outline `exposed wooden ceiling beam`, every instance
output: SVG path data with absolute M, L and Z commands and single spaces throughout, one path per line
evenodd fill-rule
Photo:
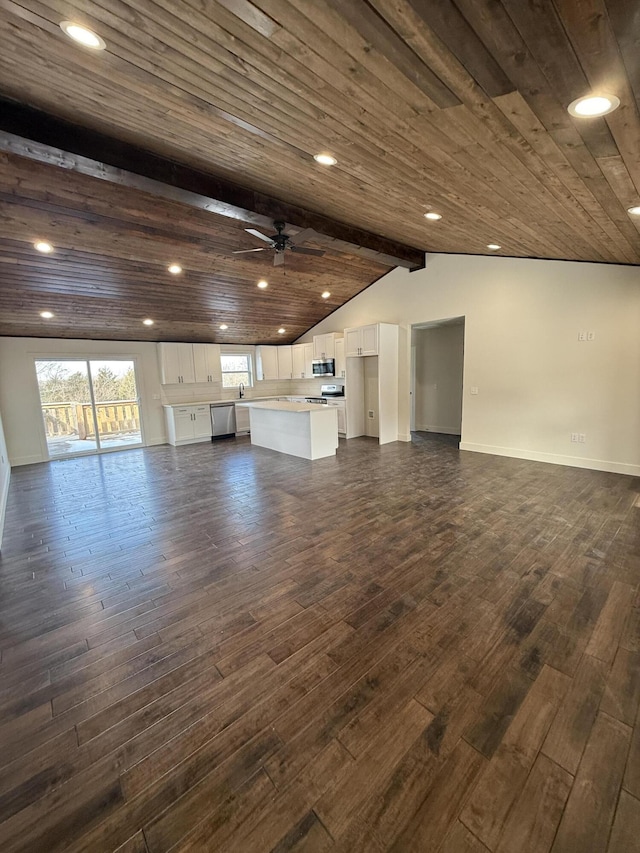
M 424 252 L 420 250 L 339 222 L 319 214 L 184 165 L 133 145 L 76 125 L 12 100 L 0 98 L 0 150 L 12 153 L 164 197 L 235 219 L 239 219 L 272 230 L 274 219 L 283 220 L 298 229 L 311 228 L 335 249 L 364 257 L 382 264 L 417 269 L 424 267 Z

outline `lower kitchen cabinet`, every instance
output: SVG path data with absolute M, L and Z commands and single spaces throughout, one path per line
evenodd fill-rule
M 167 435 L 169 443 L 176 446 L 201 442 L 210 440 L 212 435 L 210 409 L 209 405 L 198 405 L 194 406 L 164 406 L 167 429 Z
M 344 400 L 328 400 L 327 405 L 336 408 L 337 410 L 338 431 L 339 435 L 346 435 L 346 405 Z
M 236 434 L 246 433 L 250 433 L 250 411 L 246 406 L 235 405 L 236 427 Z

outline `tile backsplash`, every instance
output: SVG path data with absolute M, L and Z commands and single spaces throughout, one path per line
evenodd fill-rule
M 161 385 L 161 404 L 168 404 L 238 399 L 238 392 L 234 389 L 223 389 L 220 381 L 211 383 L 199 383 L 179 385 Z M 331 378 L 323 379 L 263 381 L 256 381 L 253 387 L 245 389 L 245 400 L 259 397 L 300 395 L 319 395 L 322 384 L 333 382 Z M 334 381 L 344 383 L 343 378 Z

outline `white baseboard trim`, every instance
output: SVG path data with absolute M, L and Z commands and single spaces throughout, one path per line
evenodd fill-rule
M 410 433 L 408 434 L 398 434 L 397 440 L 400 441 L 405 442 L 409 442 L 411 441 L 411 437 Z
M 415 428 L 416 431 L 422 431 L 453 435 L 460 435 L 461 433 L 459 428 L 451 427 L 443 427 L 432 425 L 416 425 Z
M 8 496 L 11 473 L 11 468 L 9 468 L 4 487 L 0 496 L 0 549 L 2 544 Z
M 600 471 L 635 476 L 640 476 L 640 465 L 588 458 L 584 458 L 520 449 L 478 444 L 466 442 L 460 442 L 460 450 L 483 453 L 514 458 Z
M 163 437 L 159 437 L 153 438 L 147 441 L 146 442 L 145 446 L 155 446 L 167 444 L 169 443 L 166 437 L 162 436 Z
M 34 454 L 32 455 L 14 458 L 11 459 L 11 468 L 26 465 L 41 463 L 48 461 L 47 459 L 42 457 L 42 455 L 38 454 Z

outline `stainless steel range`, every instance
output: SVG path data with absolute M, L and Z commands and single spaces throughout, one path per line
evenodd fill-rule
M 321 387 L 321 397 L 306 397 L 306 403 L 327 404 L 329 398 L 344 398 L 344 385 L 334 384 L 323 384 Z

